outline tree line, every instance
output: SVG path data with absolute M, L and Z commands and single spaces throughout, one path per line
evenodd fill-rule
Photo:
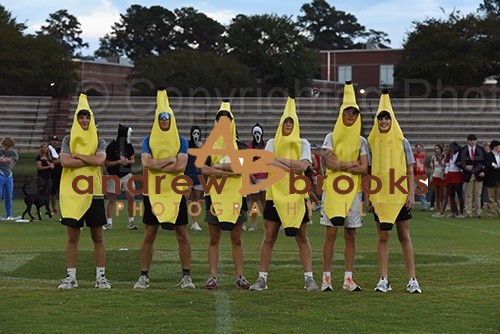
M 191 88 L 202 87 L 209 92 L 216 90 L 224 95 L 239 94 L 234 88 L 252 88 L 245 92 L 250 95 L 270 95 L 277 86 L 292 93 L 310 85 L 310 79 L 319 78 L 319 50 L 360 49 L 370 47 L 387 48 L 390 43 L 387 33 L 366 28 L 351 14 L 337 9 L 324 0 L 314 0 L 301 6 L 301 14 L 295 17 L 273 14 L 249 15 L 238 14 L 226 27 L 190 6 L 172 10 L 159 6 L 144 7 L 136 4 L 129 7 L 112 26 L 112 32 L 100 38 L 100 45 L 94 56 L 127 56 L 136 64 L 129 79 L 139 79 L 150 84 L 136 84 L 134 94 L 152 95 L 156 86 L 175 87 L 181 94 L 188 95 Z M 499 77 L 500 0 L 485 0 L 475 13 L 464 15 L 454 11 L 445 19 L 430 18 L 420 22 L 413 22 L 413 29 L 407 35 L 401 60 L 395 68 L 396 82 L 403 82 L 407 77 L 435 82 L 438 77 L 443 85 L 464 87 L 480 85 L 487 77 Z M 53 93 L 66 94 L 76 87 L 69 84 L 77 81 L 72 58 L 84 58 L 79 51 L 89 46 L 80 37 L 82 30 L 77 18 L 64 9 L 51 14 L 44 25 L 33 35 L 25 34 L 26 26 L 18 22 L 7 9 L 0 4 L 0 95 L 45 95 Z M 418 95 L 420 87 L 411 87 Z

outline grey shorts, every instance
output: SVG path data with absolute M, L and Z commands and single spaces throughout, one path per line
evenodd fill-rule
M 110 193 L 118 195 L 122 192 L 124 192 L 128 190 L 127 185 L 128 181 L 132 176 L 131 172 L 128 174 L 120 178 L 120 191 L 118 192 L 115 191 L 115 183 L 113 179 L 110 179 L 107 183 L 107 191 L 108 195 Z M 131 182 L 131 186 L 135 191 L 135 186 L 134 182 Z
M 344 227 L 349 228 L 358 228 L 362 226 L 361 206 L 362 204 L 362 193 L 360 192 L 355 195 L 353 202 L 344 222 Z M 321 209 L 321 213 L 320 224 L 323 225 L 333 227 L 332 223 L 329 220 L 326 214 L 322 205 Z M 326 193 L 324 193 L 323 203 L 327 201 Z

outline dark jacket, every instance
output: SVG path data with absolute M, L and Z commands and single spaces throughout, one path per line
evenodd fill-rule
M 462 147 L 457 158 L 456 165 L 463 170 L 464 182 L 469 182 L 473 173 L 478 181 L 482 181 L 484 177 L 479 176 L 481 172 L 485 173 L 484 166 L 486 155 L 485 150 L 480 146 L 476 145 L 474 153 L 474 159 L 471 159 L 468 145 L 464 145 L 466 146 Z M 472 164 L 473 168 L 472 171 L 467 171 L 465 167 Z
M 498 185 L 500 185 L 500 169 L 496 168 L 495 169 L 492 165 L 493 163 L 497 164 L 495 157 L 493 153 L 494 152 L 491 152 L 486 154 L 485 162 L 486 174 L 483 184 L 488 187 L 494 187 Z

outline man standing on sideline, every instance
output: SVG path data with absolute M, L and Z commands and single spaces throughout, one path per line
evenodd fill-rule
M 51 199 L 52 213 L 53 215 L 57 215 L 59 211 L 57 205 L 57 196 L 59 192 L 61 176 L 62 172 L 62 167 L 60 161 L 59 155 L 61 151 L 60 142 L 59 138 L 55 134 L 48 137 L 49 143 L 49 150 L 52 156 L 52 162 L 54 166 L 51 173 L 52 177 Z
M 103 231 L 102 227 L 106 222 L 104 199 L 102 192 L 102 167 L 106 158 L 105 150 L 106 142 L 98 137 L 94 116 L 89 106 L 86 94 L 80 94 L 78 105 L 75 114 L 70 134 L 63 139 L 60 157 L 60 161 L 63 168 L 60 188 L 61 223 L 67 226 L 68 237 L 66 250 L 67 270 L 67 276 L 57 288 L 62 289 L 70 289 L 78 287 L 76 276 L 76 268 L 78 248 L 81 230 L 85 223 L 89 228 L 94 247 L 96 267 L 96 280 L 95 287 L 101 289 L 110 289 L 111 285 L 105 277 L 105 256 L 106 252 L 103 237 Z M 76 185 L 74 184 L 75 178 L 80 178 Z M 88 191 L 82 194 L 83 188 Z
M 188 216 L 187 204 L 185 196 L 174 190 L 171 185 L 174 178 L 183 175 L 188 159 L 188 141 L 179 135 L 173 110 L 170 108 L 166 89 L 159 89 L 157 93 L 157 107 L 154 121 L 150 136 L 145 137 L 142 144 L 142 153 L 141 160 L 143 168 L 148 170 L 148 176 L 147 193 L 143 195 L 144 210 L 143 221 L 145 229 L 143 241 L 141 247 L 140 264 L 141 274 L 133 289 L 145 289 L 149 287 L 149 272 L 153 255 L 153 247 L 159 227 L 168 230 L 175 230 L 176 237 L 179 247 L 179 255 L 182 271 L 181 288 L 195 288 L 190 275 L 191 257 L 191 248 L 187 232 Z
M 123 192 L 126 194 L 128 215 L 128 229 L 135 230 L 138 228 L 135 222 L 134 213 L 134 196 L 130 190 L 128 185 L 128 181 L 132 176 L 132 166 L 135 162 L 134 156 L 135 152 L 131 142 L 132 128 L 119 124 L 117 138 L 109 143 L 106 149 L 106 159 L 105 164 L 108 174 L 119 178 L 119 184 L 115 184 L 114 180 L 109 180 L 107 184 L 108 203 L 107 208 L 107 223 L 104 227 L 105 230 L 111 230 L 113 227 L 113 215 L 116 211 L 115 207 L 116 203 L 116 196 Z M 135 184 L 131 182 L 130 188 L 135 189 Z
M 426 156 L 423 150 L 423 146 L 420 142 L 415 145 L 415 149 L 416 151 L 412 154 L 414 155 L 415 163 L 413 166 L 414 170 L 414 176 L 426 176 Z M 428 203 L 426 198 L 426 194 L 416 195 L 416 200 L 419 200 L 421 204 L 421 210 L 425 212 L 428 208 Z
M 456 165 L 463 170 L 463 177 L 465 185 L 465 191 L 466 195 L 465 202 L 465 215 L 470 218 L 473 217 L 481 218 L 482 212 L 481 199 L 483 180 L 485 175 L 484 168 L 484 160 L 486 156 L 486 153 L 482 147 L 477 145 L 477 138 L 474 134 L 470 134 L 467 138 L 468 144 L 463 147 L 460 151 L 457 160 Z M 472 212 L 474 208 L 476 212 Z
M 366 139 L 360 136 L 362 124 L 359 107 L 356 102 L 353 84 L 349 81 L 345 85 L 342 105 L 332 133 L 326 136 L 323 144 L 327 169 L 321 219 L 320 223 L 326 226 L 326 230 L 323 248 L 323 274 L 321 291 L 333 291 L 331 283 L 331 268 L 334 252 L 334 245 L 339 227 L 343 225 L 345 242 L 344 251 L 344 278 L 343 289 L 347 291 L 362 291 L 361 287 L 354 282 L 352 277 L 354 265 L 356 248 L 356 228 L 362 227 L 361 207 L 362 203 L 361 178 L 368 170 L 368 147 Z M 332 185 L 332 181 L 339 177 L 348 178 L 354 185 L 349 193 L 339 193 Z M 339 182 L 338 189 L 349 189 L 349 184 L 343 185 Z

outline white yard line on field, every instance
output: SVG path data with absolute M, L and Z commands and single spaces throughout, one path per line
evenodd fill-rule
M 439 222 L 448 225 L 459 227 L 463 228 L 480 232 L 495 235 L 500 235 L 500 233 L 498 232 L 492 231 L 476 228 L 465 224 L 469 221 L 464 221 L 461 223 L 454 223 L 449 221 L 445 221 L 441 219 L 442 220 L 436 220 Z
M 229 298 L 226 292 L 222 291 L 223 290 L 219 290 L 215 292 L 216 299 L 215 303 L 216 311 L 216 328 L 215 333 L 221 334 L 230 333 L 232 332 L 231 327 L 231 307 Z

